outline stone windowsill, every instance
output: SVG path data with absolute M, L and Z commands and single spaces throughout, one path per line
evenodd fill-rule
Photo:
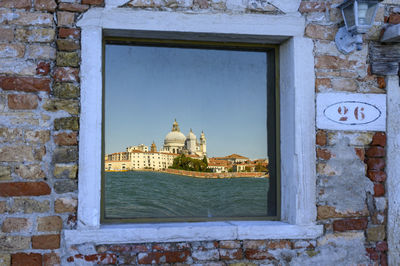
M 160 242 L 199 241 L 225 240 L 264 239 L 315 239 L 323 234 L 323 226 L 314 224 L 310 225 L 293 225 L 282 222 L 268 221 L 231 221 L 227 222 L 211 222 L 189 223 L 138 224 L 103 225 L 98 229 L 64 230 L 65 240 L 67 244 L 79 244 L 91 242 L 97 244 L 137 243 Z

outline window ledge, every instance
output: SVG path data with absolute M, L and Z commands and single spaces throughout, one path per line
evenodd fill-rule
M 169 242 L 192 241 L 232 240 L 257 239 L 314 239 L 323 234 L 323 226 L 314 224 L 308 225 L 293 225 L 282 222 L 268 221 L 243 221 L 239 222 L 233 221 L 231 222 L 212 222 L 190 223 L 139 224 L 111 225 L 103 225 L 99 229 L 69 230 L 64 230 L 65 240 L 68 245 L 75 244 L 80 244 L 89 242 L 97 244 L 137 243 L 152 242 Z

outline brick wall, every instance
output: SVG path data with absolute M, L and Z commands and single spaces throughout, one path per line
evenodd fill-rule
M 254 265 L 269 264 L 315 265 L 373 263 L 385 265 L 387 260 L 386 227 L 387 200 L 385 190 L 385 134 L 381 132 L 361 132 L 317 131 L 317 184 L 318 223 L 325 226 L 325 234 L 317 240 L 282 240 L 193 242 L 189 243 L 151 243 L 96 246 L 90 243 L 71 247 L 63 246 L 62 230 L 76 228 L 77 188 L 77 173 L 80 97 L 79 74 L 80 52 L 80 30 L 75 24 L 80 14 L 95 6 L 104 6 L 103 0 L 1 0 L 0 5 L 0 122 L 0 265 L 56 265 L 65 264 L 78 265 L 85 261 L 89 264 L 95 263 L 127 265 L 142 264 Z M 364 93 L 386 93 L 384 77 L 370 75 L 367 44 L 378 41 L 383 23 L 400 23 L 400 3 L 394 0 L 386 0 L 378 11 L 375 25 L 366 35 L 363 50 L 346 55 L 337 52 L 333 39 L 343 18 L 334 6 L 342 1 L 332 0 L 328 1 L 302 1 L 299 11 L 307 20 L 305 36 L 314 40 L 316 92 L 341 91 Z M 240 1 L 222 0 L 154 0 L 148 1 L 134 0 L 127 3 L 125 8 L 162 10 L 179 12 L 189 10 L 196 12 L 255 12 L 267 15 L 282 14 L 278 4 L 257 0 Z

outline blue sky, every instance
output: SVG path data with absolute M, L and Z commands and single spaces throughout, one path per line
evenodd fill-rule
M 141 144 L 150 145 L 154 139 L 158 149 L 162 147 L 165 136 L 171 130 L 173 121 L 177 119 L 182 133 L 187 135 L 191 127 L 198 139 L 203 129 L 207 140 L 208 157 L 221 156 L 237 153 L 253 159 L 267 157 L 266 104 L 266 53 L 258 52 L 149 47 L 114 45 L 106 45 L 105 104 L 105 153 L 124 151 L 127 146 Z

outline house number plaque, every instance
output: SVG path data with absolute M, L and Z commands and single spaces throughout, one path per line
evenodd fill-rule
M 340 130 L 374 131 L 386 131 L 386 95 L 382 94 L 359 94 L 337 93 L 319 93 L 317 96 L 317 127 L 321 129 Z

